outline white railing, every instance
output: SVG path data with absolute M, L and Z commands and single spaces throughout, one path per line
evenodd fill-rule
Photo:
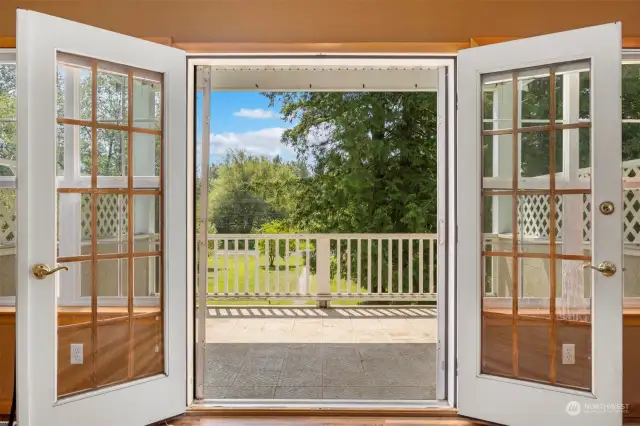
M 437 234 L 209 234 L 208 239 L 207 296 L 208 300 L 233 299 L 276 299 L 325 301 L 350 299 L 367 300 L 436 300 L 437 288 L 436 280 Z

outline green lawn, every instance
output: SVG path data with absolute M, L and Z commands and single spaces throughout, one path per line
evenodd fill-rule
M 209 292 L 234 292 L 236 279 L 238 283 L 238 293 L 246 293 L 265 292 L 276 293 L 279 288 L 280 293 L 290 292 L 295 294 L 299 274 L 303 272 L 304 260 L 299 256 L 290 256 L 286 265 L 284 259 L 278 259 L 274 268 L 268 268 L 268 262 L 265 256 L 246 256 L 242 254 L 237 256 L 228 255 L 226 266 L 223 256 L 218 256 L 218 261 L 217 283 L 214 274 L 214 259 L 209 258 Z M 209 301 L 208 305 L 287 305 L 294 304 L 293 300 L 228 299 L 224 300 Z M 317 285 L 315 275 L 311 275 L 308 280 L 310 292 L 314 293 Z M 341 301 L 332 301 L 332 304 L 355 305 L 360 303 L 356 300 L 345 300 Z M 335 278 L 331 282 L 330 287 L 332 292 L 338 292 L 338 284 Z M 344 278 L 341 283 L 341 292 L 347 292 L 347 284 Z M 353 281 L 350 286 L 351 293 L 356 293 L 358 287 Z M 305 304 L 315 304 L 315 300 L 308 300 Z M 353 272 L 352 281 L 356 278 Z M 228 286 L 225 288 L 225 279 Z

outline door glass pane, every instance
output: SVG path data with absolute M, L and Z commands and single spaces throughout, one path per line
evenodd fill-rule
M 9 413 L 12 395 L 14 375 L 14 359 L 16 336 L 15 330 L 16 263 L 16 251 L 17 233 L 16 210 L 17 139 L 16 126 L 16 69 L 14 53 L 3 53 L 0 48 L 0 341 L 2 346 L 0 350 L 0 418 Z
M 484 117 L 483 144 L 483 245 L 482 360 L 482 372 L 560 386 L 591 389 L 591 326 L 590 275 L 583 267 L 590 262 L 590 201 L 589 156 L 590 150 L 589 63 L 571 63 L 483 76 L 483 99 L 492 99 L 491 114 L 495 117 L 511 117 L 512 129 L 506 126 L 498 131 L 488 128 Z M 572 348 L 574 360 L 567 360 L 561 355 L 566 348 Z M 508 84 L 496 85 L 495 81 L 516 82 L 515 92 Z
M 623 188 L 623 221 L 624 279 L 624 308 L 637 308 L 640 295 L 640 260 L 638 248 L 640 247 L 640 59 L 625 61 L 622 66 L 622 166 Z
M 164 373 L 162 289 L 163 262 L 161 221 L 163 205 L 160 201 L 163 185 L 159 175 L 163 133 L 160 123 L 162 76 L 145 71 L 146 78 L 154 81 L 153 89 L 134 95 L 134 76 L 141 71 L 92 59 L 60 54 L 58 76 L 58 133 L 57 137 L 58 225 L 58 263 L 69 269 L 57 273 L 58 307 L 58 396 L 63 397 L 134 380 L 148 375 Z M 132 171 L 134 153 L 139 160 L 148 159 L 149 171 L 143 194 L 136 194 Z M 144 138 L 133 137 L 139 132 L 129 111 L 138 111 L 137 102 L 146 108 L 151 125 L 144 127 Z

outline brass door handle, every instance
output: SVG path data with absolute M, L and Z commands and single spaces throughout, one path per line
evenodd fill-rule
M 588 267 L 597 271 L 601 273 L 606 277 L 610 277 L 614 275 L 617 271 L 616 265 L 611 262 L 607 261 L 603 261 L 597 266 L 596 266 L 589 264 L 584 265 L 584 269 Z
M 44 264 L 36 264 L 32 269 L 33 275 L 38 279 L 43 279 L 50 275 L 51 275 L 61 270 L 68 270 L 68 267 L 64 266 L 59 266 L 51 270 L 48 265 Z

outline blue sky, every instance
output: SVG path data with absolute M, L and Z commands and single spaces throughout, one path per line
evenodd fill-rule
M 270 108 L 268 99 L 256 92 L 212 92 L 211 99 L 210 157 L 212 162 L 219 161 L 224 152 L 230 148 L 243 149 L 252 154 L 273 157 L 278 154 L 285 160 L 292 160 L 296 157 L 289 148 L 280 143 L 282 132 L 293 125 L 280 119 L 280 104 Z M 199 92 L 196 103 L 197 113 L 196 129 L 199 142 L 202 129 L 201 114 L 202 96 Z

